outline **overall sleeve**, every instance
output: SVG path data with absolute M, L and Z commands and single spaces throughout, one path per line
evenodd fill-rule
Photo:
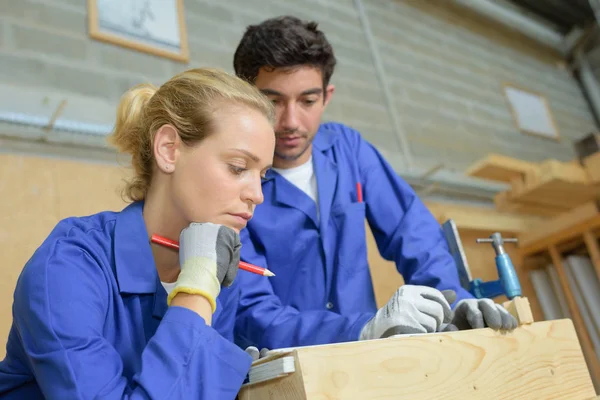
M 441 290 L 452 289 L 457 293 L 457 301 L 466 298 L 472 298 L 471 294 L 461 287 L 455 263 L 449 251 L 448 245 L 440 225 L 413 190 L 393 169 L 375 148 L 361 137 L 357 132 L 349 130 L 347 134 L 356 152 L 356 158 L 360 160 L 359 171 L 363 189 L 363 198 L 366 203 L 367 219 L 382 257 L 395 263 L 407 284 L 430 286 Z
M 209 327 L 199 315 L 190 310 L 179 307 L 169 308 L 155 333 L 139 356 L 132 350 L 130 357 L 140 357 L 136 371 L 129 371 L 129 379 L 125 377 L 121 356 L 105 338 L 105 329 L 116 329 L 105 325 L 109 303 L 112 294 L 109 279 L 93 258 L 79 246 L 59 241 L 43 266 L 36 267 L 21 276 L 15 292 L 14 319 L 34 376 L 45 397 L 57 399 L 180 399 L 184 398 L 205 399 L 235 399 L 251 363 L 250 357 L 232 343 L 225 340 Z M 120 335 L 130 334 L 121 326 Z M 133 315 L 129 317 L 141 320 L 143 316 Z
M 245 273 L 239 273 L 237 280 L 240 290 L 240 300 L 236 322 L 236 343 L 243 348 L 253 344 L 259 348 L 265 347 L 271 349 L 352 341 L 358 340 L 362 328 L 374 314 L 366 313 L 359 313 L 349 316 L 345 316 L 329 311 L 300 311 L 293 307 L 283 305 L 278 297 L 274 292 L 269 280 L 255 274 Z M 260 252 L 252 241 L 247 228 L 241 232 L 242 248 L 242 259 L 247 262 L 268 268 L 264 255 Z

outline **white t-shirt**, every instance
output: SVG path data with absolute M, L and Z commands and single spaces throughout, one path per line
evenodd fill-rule
M 317 183 L 312 160 L 312 157 L 305 163 L 297 167 L 287 169 L 271 168 L 281 175 L 309 196 L 317 205 L 317 217 L 319 213 Z
M 162 282 L 161 280 L 161 283 L 167 293 L 168 296 L 175 287 L 177 282 L 167 283 L 169 282 Z

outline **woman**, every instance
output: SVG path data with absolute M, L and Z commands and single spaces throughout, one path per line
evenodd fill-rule
M 6 358 L 0 365 L 0 393 L 12 398 L 101 399 L 177 399 L 234 399 L 253 360 L 249 355 L 221 336 L 210 326 L 221 286 L 230 285 L 236 276 L 239 259 L 239 232 L 250 218 L 256 205 L 262 203 L 261 178 L 270 166 L 275 144 L 270 103 L 252 85 L 218 70 L 196 69 L 179 74 L 157 89 L 149 85 L 136 86 L 124 95 L 118 108 L 116 125 L 111 140 L 120 150 L 131 154 L 136 177 L 128 185 L 126 193 L 133 203 L 119 213 L 109 212 L 61 221 L 25 266 L 17 283 L 13 308 L 13 323 L 8 341 Z M 180 253 L 148 243 L 151 234 L 180 239 Z

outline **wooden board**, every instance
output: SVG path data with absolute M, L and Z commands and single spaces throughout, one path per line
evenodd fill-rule
M 512 300 L 504 302 L 503 306 L 516 318 L 519 325 L 532 324 L 534 320 L 530 306 L 529 301 L 527 297 L 517 297 Z
M 498 192 L 494 198 L 494 203 L 497 210 L 501 212 L 516 214 L 521 214 L 544 217 L 553 217 L 569 210 L 565 207 L 559 207 L 537 204 L 529 204 L 516 202 L 509 200 L 509 192 Z
M 279 393 L 275 386 L 276 380 L 261 384 L 261 393 L 254 394 L 252 387 L 242 389 L 240 400 L 267 399 L 308 399 L 315 400 L 338 399 L 352 400 L 375 399 L 543 399 L 547 398 L 575 400 L 593 398 L 595 394 L 572 321 L 564 319 L 540 322 L 522 326 L 511 332 L 502 332 L 486 329 L 391 338 L 378 340 L 296 348 L 306 397 L 298 397 L 295 392 Z
M 500 212 L 492 208 L 464 206 L 451 204 L 434 203 L 426 202 L 426 205 L 438 222 L 443 223 L 449 219 L 453 219 L 456 223 L 458 228 L 462 230 L 470 230 L 512 232 L 523 232 L 528 230 L 533 226 L 543 221 L 543 218 L 535 216 L 528 216 L 505 212 Z
M 0 254 L 2 254 L 2 264 L 0 279 L 0 357 L 4 357 L 5 346 L 12 320 L 12 310 L 13 294 L 17 279 L 24 265 L 34 252 L 42 243 L 61 218 L 74 215 L 86 215 L 105 210 L 119 210 L 126 206 L 120 195 L 120 190 L 123 186 L 122 179 L 130 173 L 127 169 L 115 165 L 78 162 L 49 158 L 22 155 L 0 154 L 0 233 Z
M 513 179 L 519 177 L 528 172 L 537 168 L 536 164 L 529 162 L 501 155 L 497 154 L 489 154 L 487 157 L 477 162 L 467 169 L 466 175 L 479 178 L 510 183 L 509 182 Z
M 585 204 L 574 209 L 557 217 L 539 224 L 526 232 L 522 233 L 518 235 L 520 253 L 524 256 L 534 254 L 545 249 L 551 245 L 560 243 L 581 235 L 586 230 L 600 226 L 600 207 L 598 203 L 594 201 Z
M 591 183 L 596 184 L 600 184 L 600 151 L 585 158 L 583 161 L 584 167 L 585 165 L 586 172 Z
M 591 184 L 584 169 L 573 163 L 562 163 L 555 160 L 548 160 L 540 164 L 540 168 L 525 174 L 524 184 L 520 187 L 514 186 L 508 195 L 509 201 L 527 205 L 538 205 L 569 209 L 576 207 L 596 198 L 600 195 L 600 188 Z

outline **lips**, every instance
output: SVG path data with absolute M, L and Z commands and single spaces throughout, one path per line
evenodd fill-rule
M 284 146 L 294 146 L 300 143 L 300 142 L 302 138 L 301 136 L 279 136 L 281 137 L 277 137 L 277 143 Z
M 232 215 L 243 219 L 247 221 L 248 221 L 252 218 L 252 214 L 248 213 L 238 213 L 236 214 L 230 214 Z

